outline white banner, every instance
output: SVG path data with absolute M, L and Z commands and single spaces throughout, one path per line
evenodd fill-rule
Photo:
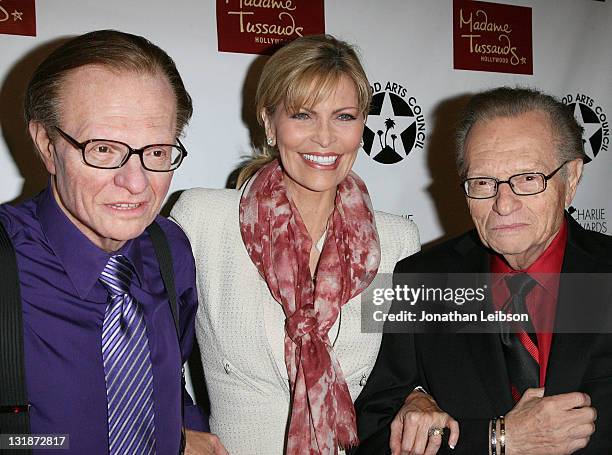
M 517 84 L 536 87 L 558 96 L 572 106 L 586 130 L 585 143 L 592 162 L 588 164 L 573 206 L 573 215 L 586 226 L 608 233 L 612 204 L 611 153 L 609 141 L 609 121 L 612 115 L 612 6 L 609 2 L 564 0 L 507 1 L 503 3 L 532 7 L 533 45 L 533 76 L 453 69 L 453 5 L 451 0 L 326 0 L 325 7 L 326 31 L 357 45 L 376 95 L 384 99 L 379 116 L 371 116 L 367 125 L 374 131 L 387 131 L 387 136 L 374 139 L 395 149 L 401 159 L 394 164 L 383 164 L 361 150 L 354 168 L 368 184 L 376 209 L 411 216 L 417 223 L 424 243 L 463 232 L 470 224 L 465 203 L 458 187 L 452 159 L 452 127 L 459 108 L 470 94 L 488 87 Z M 214 0 L 152 0 L 139 2 L 83 0 L 37 1 L 37 37 L 1 35 L 0 76 L 0 119 L 3 139 L 0 143 L 0 202 L 19 200 L 34 194 L 46 184 L 45 172 L 33 153 L 22 117 L 23 90 L 34 67 L 61 38 L 107 27 L 143 35 L 167 51 L 175 60 L 194 102 L 195 112 L 184 141 L 190 155 L 175 175 L 171 191 L 197 186 L 222 188 L 242 157 L 250 152 L 251 135 L 258 135 L 251 106 L 254 87 L 266 57 L 217 51 L 216 12 Z M 400 133 L 414 123 L 417 131 L 414 143 L 405 144 Z M 412 116 L 393 111 L 409 106 Z M 387 129 L 384 121 L 390 117 L 394 122 L 393 129 Z

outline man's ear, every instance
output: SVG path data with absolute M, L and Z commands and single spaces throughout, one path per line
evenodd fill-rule
M 262 119 L 264 123 L 266 138 L 267 140 L 271 140 L 273 143 L 268 145 L 276 145 L 276 132 L 274 126 L 273 126 L 269 115 L 265 107 L 260 114 Z
M 570 206 L 575 195 L 577 188 L 579 182 L 582 174 L 583 168 L 584 163 L 582 159 L 576 159 L 567 163 L 567 186 L 565 198 L 565 206 L 568 207 Z
M 36 147 L 39 156 L 43 162 L 47 170 L 50 174 L 55 175 L 56 171 L 55 162 L 55 149 L 47 130 L 41 122 L 37 121 L 30 121 L 28 127 L 31 138 Z

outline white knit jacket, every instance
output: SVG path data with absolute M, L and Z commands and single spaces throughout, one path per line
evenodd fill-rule
M 282 455 L 289 412 L 289 384 L 284 359 L 284 314 L 279 303 L 274 300 L 247 253 L 239 229 L 239 206 L 240 192 L 233 190 L 193 189 L 184 192 L 172 211 L 171 217 L 182 227 L 190 240 L 196 262 L 199 303 L 196 324 L 196 333 L 202 356 L 202 362 L 211 404 L 210 427 L 232 455 Z M 342 306 L 341 316 L 329 333 L 330 341 L 336 339 L 334 348 L 354 402 L 365 384 L 376 359 L 381 339 L 381 333 L 361 333 L 360 295 Z M 375 216 L 382 252 L 379 273 L 391 274 L 397 261 L 418 251 L 420 247 L 416 224 L 404 218 L 376 211 Z

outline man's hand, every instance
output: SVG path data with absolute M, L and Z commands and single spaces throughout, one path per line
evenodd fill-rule
M 575 392 L 544 397 L 544 388 L 527 389 L 515 407 L 505 416 L 506 438 L 506 455 L 528 454 L 535 455 L 563 455 L 570 454 L 586 446 L 595 429 L 596 411 L 591 405 L 591 401 L 589 395 L 579 392 Z
M 405 454 L 416 455 L 431 455 L 436 454 L 441 444 L 442 439 L 440 435 L 429 436 L 429 431 L 431 427 L 450 428 L 449 445 L 455 447 L 459 437 L 459 425 L 453 418 L 439 408 L 433 398 L 427 394 L 415 389 L 405 400 L 404 404 L 395 417 L 391 425 L 390 447 L 393 455 Z
M 230 455 L 221 443 L 220 439 L 215 434 L 190 430 L 186 429 L 185 431 L 186 435 L 186 440 L 185 455 Z

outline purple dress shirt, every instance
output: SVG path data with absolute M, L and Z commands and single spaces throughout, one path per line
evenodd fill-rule
M 16 207 L 0 205 L 0 219 L 11 237 L 16 251 L 20 277 L 23 312 L 26 385 L 31 406 L 30 417 L 31 432 L 38 434 L 69 434 L 70 450 L 59 452 L 91 455 L 108 454 L 106 389 L 101 350 L 101 334 L 108 293 L 98 279 L 111 254 L 99 249 L 74 226 L 57 205 L 51 190 L 48 188 L 36 197 Z M 181 417 L 180 358 L 184 362 L 190 353 L 194 336 L 194 320 L 197 304 L 194 261 L 188 240 L 177 225 L 161 217 L 156 218 L 165 233 L 171 246 L 180 314 L 180 352 L 170 308 L 151 240 L 146 232 L 136 239 L 130 240 L 117 252 L 129 258 L 135 268 L 137 277 L 131 284 L 131 293 L 142 306 L 146 323 L 152 364 L 154 391 L 155 433 L 157 454 L 177 454 L 179 449 Z M 208 432 L 207 421 L 185 391 L 184 415 L 186 427 Z M 36 450 L 35 453 L 58 454 L 57 450 Z

